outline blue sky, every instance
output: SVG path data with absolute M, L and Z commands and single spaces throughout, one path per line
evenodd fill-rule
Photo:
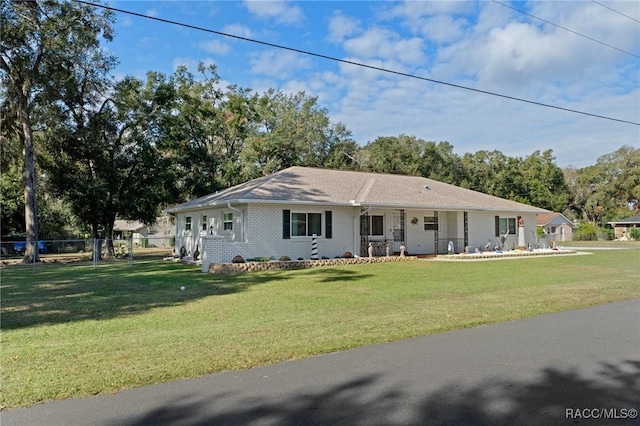
M 181 1 L 109 1 L 109 6 L 156 17 L 449 83 L 639 123 L 640 117 L 640 4 L 636 1 L 565 1 L 501 2 L 557 25 L 563 29 L 491 1 L 406 1 Z M 143 76 L 150 70 L 171 74 L 179 65 L 187 65 L 195 74 L 197 62 L 215 63 L 223 84 L 235 84 L 261 93 L 272 87 L 288 92 L 305 91 L 327 109 L 333 122 L 343 122 L 362 146 L 380 136 L 412 135 L 428 141 L 449 141 L 459 155 L 480 150 L 498 150 L 510 156 L 526 156 L 538 150 L 552 149 L 559 165 L 581 167 L 594 164 L 598 157 L 626 145 L 640 147 L 640 127 L 500 98 L 421 80 L 395 75 L 146 19 L 117 12 L 115 40 L 105 46 L 121 60 L 115 76 Z M 579 33 L 601 42 L 590 40 L 574 33 Z

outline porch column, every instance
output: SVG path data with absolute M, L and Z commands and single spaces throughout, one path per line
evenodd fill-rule
M 436 227 L 434 234 L 434 251 L 435 255 L 439 255 L 439 221 L 438 217 L 439 215 L 437 210 L 434 210 L 435 225 Z
M 526 250 L 525 233 L 525 227 L 524 220 L 520 215 L 518 218 L 518 250 L 522 251 Z
M 469 234 L 468 223 L 468 212 L 464 210 L 463 215 L 463 222 L 464 242 L 464 246 L 462 250 L 463 253 L 467 246 L 468 248 L 469 242 L 469 237 L 468 239 Z

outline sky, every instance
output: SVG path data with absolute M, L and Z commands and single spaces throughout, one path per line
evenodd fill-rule
M 427 141 L 449 141 L 457 154 L 498 150 L 510 157 L 524 157 L 551 149 L 559 166 L 587 167 L 625 144 L 640 149 L 640 126 L 513 100 L 453 86 L 449 84 L 637 123 L 640 123 L 640 3 L 636 1 L 535 1 L 531 2 L 487 1 L 476 2 L 454 1 L 116 1 L 110 0 L 107 5 L 145 16 L 116 13 L 115 39 L 104 46 L 121 60 L 114 76 L 132 75 L 143 78 L 148 70 L 172 74 L 179 65 L 186 65 L 195 74 L 198 62 L 216 65 L 222 84 L 237 85 L 261 93 L 272 87 L 291 94 L 300 91 L 317 98 L 319 106 L 327 109 L 331 121 L 344 123 L 360 146 L 381 136 L 411 135 Z M 145 17 L 154 17 L 396 72 L 391 73 L 153 20 Z

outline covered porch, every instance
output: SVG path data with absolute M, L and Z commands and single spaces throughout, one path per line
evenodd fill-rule
M 359 256 L 368 256 L 368 248 L 371 243 L 374 256 L 398 255 L 404 245 L 405 254 L 414 256 L 444 254 L 449 253 L 450 245 L 453 253 L 462 253 L 468 244 L 469 227 L 468 212 L 462 211 L 451 211 L 369 208 L 361 210 L 356 228 L 359 232 L 354 246 L 359 248 Z

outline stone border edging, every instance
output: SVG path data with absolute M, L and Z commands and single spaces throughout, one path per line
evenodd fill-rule
M 547 250 L 545 251 L 536 251 L 532 252 L 524 251 L 511 251 L 500 253 L 494 253 L 496 252 L 478 254 L 472 253 L 468 254 L 442 255 L 436 257 L 443 260 L 456 260 L 460 261 L 482 259 L 493 259 L 512 258 L 525 257 L 542 256 L 557 255 L 576 254 L 576 250 Z
M 234 263 L 212 263 L 209 268 L 208 272 L 214 274 L 231 274 L 247 272 L 257 272 L 271 270 L 289 270 L 328 266 L 375 263 L 384 263 L 411 260 L 417 260 L 416 256 L 407 256 L 403 257 L 395 256 L 390 257 L 376 257 L 370 258 L 366 257 L 352 258 L 327 259 L 315 260 L 276 261 L 262 262 Z

